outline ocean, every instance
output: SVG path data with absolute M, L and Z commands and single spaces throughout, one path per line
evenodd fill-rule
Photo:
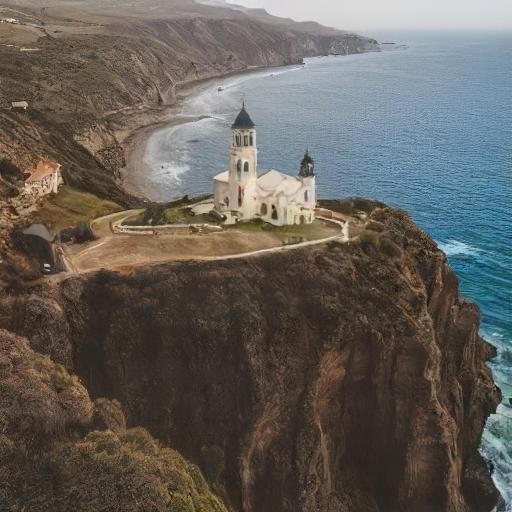
M 488 422 L 481 450 L 495 465 L 494 479 L 507 501 L 512 504 L 512 408 L 505 406 L 512 394 L 512 33 L 465 32 L 370 34 L 385 42 L 397 42 L 380 53 L 309 59 L 301 66 L 261 71 L 212 82 L 181 106 L 182 115 L 191 117 L 189 123 L 160 129 L 149 138 L 144 158 L 144 193 L 152 200 L 165 201 L 186 195 L 210 193 L 213 175 L 227 168 L 230 125 L 244 100 L 258 130 L 259 166 L 296 173 L 306 147 L 316 161 L 318 191 L 320 198 L 371 197 L 408 211 L 418 225 L 430 234 L 444 251 L 460 280 L 462 295 L 478 303 L 482 313 L 481 335 L 499 348 L 499 357 L 490 364 L 505 396 L 504 403 Z

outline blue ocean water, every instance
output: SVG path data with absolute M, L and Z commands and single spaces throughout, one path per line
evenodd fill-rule
M 230 125 L 244 97 L 248 108 L 257 125 L 260 169 L 272 167 L 293 173 L 298 171 L 298 164 L 307 146 L 316 161 L 319 197 L 338 198 L 357 195 L 372 197 L 409 211 L 414 220 L 438 242 L 459 277 L 462 294 L 478 303 L 482 312 L 481 333 L 499 348 L 499 356 L 491 365 L 507 400 L 512 394 L 512 33 L 430 33 L 381 34 L 380 40 L 401 43 L 377 54 L 309 59 L 304 67 L 271 70 L 235 77 L 212 84 L 183 106 L 183 115 L 209 115 L 206 119 L 160 130 L 149 139 L 145 160 L 144 192 L 153 200 L 166 200 L 187 194 L 194 195 L 211 191 L 211 177 L 227 167 Z M 482 452 L 494 461 L 496 482 L 507 500 L 512 503 L 512 410 L 504 405 L 489 422 L 482 445 Z

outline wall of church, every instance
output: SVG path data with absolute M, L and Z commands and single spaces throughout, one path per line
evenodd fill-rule
M 230 198 L 229 184 L 225 182 L 215 181 L 214 186 L 214 205 L 216 210 L 220 212 L 230 209 L 230 205 L 229 196 Z
M 260 218 L 265 221 L 277 226 L 300 224 L 308 224 L 313 222 L 315 217 L 314 208 L 308 208 L 298 202 L 288 202 L 287 197 L 274 198 L 276 197 L 271 197 L 260 200 L 258 206 L 255 216 Z
M 230 170 L 235 176 L 237 182 L 244 183 L 250 179 L 257 177 L 257 159 L 256 136 L 255 130 L 233 130 L 233 144 L 230 156 Z

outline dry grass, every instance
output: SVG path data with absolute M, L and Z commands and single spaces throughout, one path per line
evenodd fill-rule
M 175 260 L 205 259 L 218 258 L 282 247 L 284 245 L 292 245 L 300 242 L 320 240 L 341 234 L 339 226 L 321 221 L 316 221 L 312 225 L 276 227 L 255 223 L 245 223 L 221 232 L 204 235 L 182 235 L 162 234 L 157 236 L 147 235 L 109 235 L 88 244 L 79 246 L 73 245 L 65 248 L 68 257 L 76 269 L 81 272 L 91 272 L 102 268 L 113 269 L 121 269 Z M 95 234 L 106 232 L 100 221 L 95 226 Z
M 212 492 L 198 468 L 184 459 L 178 452 L 162 446 L 144 429 L 125 430 L 123 413 L 119 402 L 102 399 L 95 401 L 94 409 L 88 394 L 77 377 L 69 374 L 64 367 L 33 351 L 25 340 L 0 329 L 0 482 L 0 507 L 1 511 L 62 512 L 74 511 L 101 512 L 170 512 L 226 512 L 226 508 Z M 91 428 L 107 429 L 85 434 Z
M 111 201 L 100 199 L 92 194 L 77 191 L 64 185 L 60 190 L 58 194 L 50 196 L 44 203 L 40 209 L 31 216 L 31 221 L 44 224 L 54 231 L 59 231 L 65 228 L 76 226 L 80 222 L 88 222 L 96 218 L 111 214 L 123 210 L 119 205 Z
M 137 512 L 142 510 L 154 512 L 226 512 L 224 505 L 211 493 L 207 484 L 196 466 L 189 463 L 178 453 L 168 448 L 164 448 L 143 429 L 137 428 L 118 434 L 108 431 L 91 433 L 86 438 L 55 453 L 48 462 L 59 483 L 59 494 L 48 497 L 48 510 L 63 511 L 72 510 Z
M 35 43 L 38 39 L 44 35 L 41 30 L 33 27 L 17 25 L 5 23 L 0 23 L 0 44 L 26 45 Z M 0 13 L 1 16 L 5 13 Z
M 234 226 L 227 227 L 230 231 L 234 231 L 258 234 L 258 233 L 269 234 L 282 243 L 289 243 L 294 241 L 312 241 L 332 236 L 339 232 L 339 228 L 334 224 L 320 220 L 316 220 L 311 224 L 279 226 L 274 226 L 260 220 L 255 220 L 248 222 L 241 222 Z

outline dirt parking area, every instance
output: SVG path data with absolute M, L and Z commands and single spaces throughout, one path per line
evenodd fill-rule
M 138 266 L 165 262 L 196 259 L 203 260 L 218 259 L 270 250 L 281 250 L 284 246 L 292 248 L 298 244 L 313 243 L 342 235 L 340 225 L 317 219 L 313 225 L 301 227 L 291 227 L 275 228 L 270 230 L 258 229 L 254 226 L 244 225 L 217 233 L 185 235 L 134 235 L 114 234 L 107 228 L 113 218 L 118 219 L 119 214 L 94 223 L 94 230 L 97 235 L 102 235 L 96 241 L 81 245 L 72 245 L 65 247 L 66 256 L 75 272 L 85 273 L 105 268 L 113 270 L 129 269 Z

